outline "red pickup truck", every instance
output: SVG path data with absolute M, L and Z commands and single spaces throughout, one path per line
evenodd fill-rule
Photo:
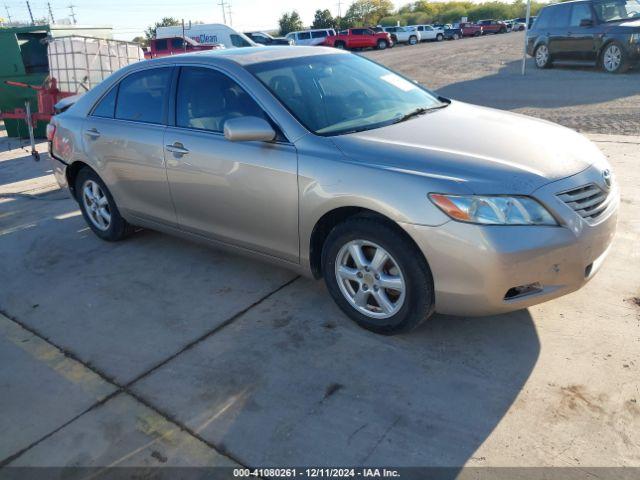
M 154 39 L 149 42 L 149 47 L 144 52 L 144 57 L 147 59 L 175 55 L 187 52 L 191 52 L 205 50 L 219 49 L 224 48 L 224 45 L 217 44 L 209 45 L 202 45 L 187 37 L 183 39 L 182 37 L 175 37 L 171 38 Z
M 458 25 L 460 29 L 462 37 L 469 36 L 474 36 L 476 37 L 482 35 L 483 27 L 477 24 L 469 22 L 463 22 Z
M 340 31 L 337 35 L 325 37 L 324 45 L 342 49 L 371 48 L 383 49 L 393 46 L 393 42 L 389 33 L 385 32 L 376 32 L 367 28 L 353 28 L 348 30 Z
M 482 27 L 482 34 L 495 33 L 507 33 L 507 25 L 503 22 L 491 19 L 486 20 L 481 20 L 477 23 Z

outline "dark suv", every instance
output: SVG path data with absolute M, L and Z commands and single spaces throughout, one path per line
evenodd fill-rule
M 550 68 L 554 61 L 569 62 L 589 62 L 601 66 L 606 72 L 621 73 L 640 60 L 640 0 L 577 0 L 547 6 L 542 9 L 531 30 L 527 31 L 527 53 L 534 57 L 537 68 Z

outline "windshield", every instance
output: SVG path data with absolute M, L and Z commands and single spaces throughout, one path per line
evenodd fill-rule
M 376 128 L 403 120 L 411 113 L 446 106 L 432 94 L 418 85 L 375 63 L 354 54 L 327 54 L 260 63 L 248 66 L 248 70 L 257 77 L 308 130 L 321 135 L 334 135 Z
M 612 0 L 608 1 L 593 2 L 593 6 L 600 21 L 603 22 L 610 22 L 636 18 L 640 18 L 640 2 L 637 0 Z

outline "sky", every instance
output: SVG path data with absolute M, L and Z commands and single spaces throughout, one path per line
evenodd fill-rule
M 53 0 L 49 0 L 54 18 L 58 21 L 70 15 L 69 5 L 73 3 L 78 25 L 109 25 L 114 27 L 114 37 L 118 39 L 131 40 L 136 36 L 141 35 L 146 27 L 167 16 L 194 21 L 198 20 L 207 23 L 223 23 L 221 0 Z M 305 24 L 311 24 L 315 10 L 329 8 L 334 16 L 338 14 L 338 0 L 231 0 L 231 24 L 227 14 L 227 23 L 240 31 L 277 29 L 278 19 L 282 13 L 296 9 Z M 0 0 L 0 17 L 7 19 L 6 5 L 13 21 L 30 19 L 25 0 Z M 29 0 L 35 19 L 48 16 L 47 0 Z M 342 13 L 346 12 L 351 0 L 342 0 Z M 397 8 L 410 0 L 393 0 Z

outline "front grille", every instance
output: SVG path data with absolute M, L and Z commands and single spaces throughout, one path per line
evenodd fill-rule
M 589 184 L 584 186 L 574 189 L 559 193 L 558 197 L 583 218 L 588 219 L 595 219 L 606 210 L 607 202 L 608 192 L 603 191 L 600 187 L 595 184 Z

